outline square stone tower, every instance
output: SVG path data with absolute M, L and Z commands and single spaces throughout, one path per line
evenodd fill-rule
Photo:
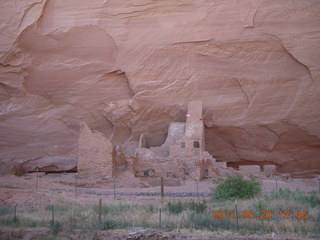
M 185 140 L 185 144 L 187 149 L 192 150 L 192 151 L 195 155 L 199 154 L 200 155 L 204 150 L 204 126 L 202 116 L 202 103 L 201 99 L 196 101 L 191 101 L 188 105 L 188 110 L 186 123 Z

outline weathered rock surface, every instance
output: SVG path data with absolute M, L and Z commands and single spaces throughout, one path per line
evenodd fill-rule
M 81 122 L 80 125 L 80 132 L 78 150 L 78 163 L 77 170 L 80 176 L 91 176 L 103 178 L 112 178 L 114 175 L 115 166 L 113 158 L 113 147 L 112 143 L 99 132 L 95 133 L 91 131 L 85 123 Z
M 10 165 L 19 164 L 27 171 L 33 171 L 37 167 L 56 170 L 68 170 L 76 167 L 80 121 L 86 122 L 90 129 L 99 130 L 115 145 L 125 144 L 132 147 L 143 133 L 149 146 L 159 146 L 164 142 L 170 122 L 186 122 L 187 105 L 190 100 L 203 99 L 206 141 L 206 149 L 219 161 L 227 161 L 232 163 L 277 164 L 279 171 L 309 175 L 319 174 L 320 168 L 320 49 L 320 2 L 315 0 L 294 1 L 262 0 L 229 1 L 215 0 L 186 1 L 172 0 L 153 1 L 141 0 L 91 0 L 26 0 L 14 1 L 0 0 L 0 161 Z

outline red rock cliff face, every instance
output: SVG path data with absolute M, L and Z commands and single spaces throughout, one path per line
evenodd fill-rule
M 320 172 L 320 1 L 316 0 L 258 0 L 231 1 L 214 0 L 158 0 L 91 0 L 26 0 L 14 1 L 0 0 L 0 157 L 2 164 L 20 163 L 28 172 L 38 166 L 44 169 L 68 170 L 76 166 L 79 122 L 84 120 L 92 130 L 99 130 L 116 145 L 135 140 L 144 132 L 150 146 L 160 145 L 164 141 L 169 123 L 173 121 L 185 121 L 186 107 L 190 100 L 203 99 L 206 147 L 219 161 L 255 163 L 264 162 L 276 163 L 279 171 L 309 175 Z

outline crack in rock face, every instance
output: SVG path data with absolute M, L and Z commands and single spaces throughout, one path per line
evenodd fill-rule
M 202 100 L 205 138 L 205 149 L 219 161 L 230 163 L 233 167 L 243 163 L 262 164 L 276 164 L 278 173 L 302 174 L 307 177 L 320 173 L 320 107 L 320 71 L 319 36 L 320 28 L 320 2 L 311 0 L 286 2 L 280 1 L 197 1 L 187 0 L 182 4 L 179 0 L 151 1 L 134 0 L 130 1 L 38 0 L 0 1 L 0 163 L 5 173 L 15 166 L 22 168 L 21 172 L 32 171 L 37 167 L 59 171 L 76 169 L 78 158 L 80 123 L 84 122 L 93 133 L 98 132 L 111 142 L 119 156 L 132 159 L 143 133 L 148 148 L 162 145 L 167 137 L 170 122 L 186 122 L 187 106 L 192 100 Z

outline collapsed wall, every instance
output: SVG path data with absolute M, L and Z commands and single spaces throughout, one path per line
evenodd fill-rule
M 200 100 L 190 101 L 188 105 L 187 119 L 186 123 L 180 122 L 172 122 L 169 126 L 167 139 L 163 145 L 156 147 L 146 148 L 146 140 L 141 134 L 139 146 L 136 151 L 136 157 L 133 170 L 136 177 L 156 177 L 177 178 L 183 181 L 186 179 L 200 180 L 214 176 L 222 176 L 226 174 L 237 174 L 261 176 L 264 175 L 269 177 L 275 174 L 276 166 L 270 165 L 266 166 L 264 173 L 260 171 L 260 166 L 243 166 L 237 171 L 227 166 L 226 162 L 217 162 L 215 158 L 209 153 L 205 151 L 205 144 L 202 101 Z
M 80 176 L 94 177 L 103 178 L 110 178 L 114 176 L 115 172 L 115 168 L 113 156 L 113 146 L 111 142 L 100 133 L 91 131 L 87 124 L 82 122 L 80 125 L 79 146 L 78 149 L 78 172 Z

